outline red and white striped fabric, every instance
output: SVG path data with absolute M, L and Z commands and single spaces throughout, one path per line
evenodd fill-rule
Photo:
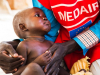
M 87 49 L 91 48 L 92 47 L 98 43 L 99 42 L 99 38 L 90 30 L 87 31 L 83 33 L 78 35 L 77 38 L 84 44 Z

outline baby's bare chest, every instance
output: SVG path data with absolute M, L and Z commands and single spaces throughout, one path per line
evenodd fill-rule
M 38 43 L 32 44 L 27 47 L 29 47 L 28 50 L 29 51 L 28 54 L 29 52 L 27 59 L 29 62 L 33 61 L 35 59 L 39 56 L 47 51 L 52 45 L 51 43 L 47 42 L 43 43 Z

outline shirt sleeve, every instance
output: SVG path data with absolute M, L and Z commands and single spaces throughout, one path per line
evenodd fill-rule
M 50 10 L 51 10 L 51 8 L 49 0 L 38 0 L 39 4 L 40 3 L 45 7 Z
M 88 49 L 89 49 L 97 44 L 100 40 L 100 19 L 96 24 L 91 27 L 90 28 L 90 29 L 85 32 L 81 34 L 80 34 L 74 38 L 73 38 L 79 45 L 83 50 L 83 55 L 85 55 L 87 53 Z
M 60 25 L 55 18 L 52 11 L 46 8 L 41 4 L 37 1 L 39 0 L 32 0 L 33 6 L 33 7 L 37 7 L 41 9 L 41 11 L 42 9 L 45 14 L 48 20 L 50 21 L 51 25 L 51 30 L 45 35 L 45 39 L 51 41 L 55 42 L 53 41 L 55 41 L 57 36 L 58 36 L 58 31 L 60 27 Z
M 23 41 L 25 40 L 21 38 L 18 40 Z
M 25 40 L 21 38 L 19 39 L 15 39 L 12 41 L 20 41 L 20 42 Z

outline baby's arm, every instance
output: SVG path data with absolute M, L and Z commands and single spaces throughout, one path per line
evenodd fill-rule
M 20 75 L 25 68 L 26 66 L 25 65 L 27 58 L 27 46 L 26 42 L 22 41 L 21 44 L 20 42 L 16 50 L 19 55 L 24 56 L 22 57 L 26 60 L 23 62 L 23 65 L 19 66 L 18 71 L 13 74 L 14 75 Z
M 33 62 L 33 63 L 37 63 L 38 64 L 41 66 L 46 66 L 51 60 L 52 55 L 50 51 L 46 51 L 46 52 L 37 57 Z M 52 46 L 53 42 L 51 41 L 49 41 L 51 44 Z M 38 49 L 37 48 L 37 50 L 38 50 Z

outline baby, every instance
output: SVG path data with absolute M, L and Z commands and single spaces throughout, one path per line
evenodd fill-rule
M 46 40 L 45 39 L 44 35 L 48 32 L 49 32 L 51 28 L 51 24 L 50 23 L 41 9 L 34 7 L 33 8 L 29 8 L 22 11 L 16 14 L 13 20 L 13 24 L 14 30 L 18 37 L 22 38 L 25 40 L 21 42 L 20 43 L 17 48 L 17 50 L 16 50 L 18 54 L 23 56 L 25 59 L 25 61 L 24 61 L 22 66 L 18 68 L 18 71 L 13 74 L 16 75 L 45 75 L 44 71 L 43 70 L 46 65 L 50 62 L 51 58 L 52 55 L 50 51 L 46 51 L 53 45 L 53 42 Z M 60 75 L 65 75 L 62 73 L 66 73 L 64 74 L 68 75 L 70 74 L 65 71 L 66 72 L 62 72 L 65 70 L 60 69 L 59 74 Z M 56 75 L 55 73 L 54 75 Z

